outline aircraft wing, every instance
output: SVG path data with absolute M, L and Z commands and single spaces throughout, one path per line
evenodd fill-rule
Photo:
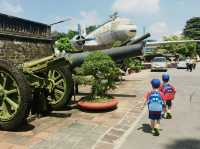
M 151 42 L 146 42 L 146 46 L 156 46 L 168 44 L 172 44 L 185 43 L 198 42 L 200 42 L 200 40 L 179 40 L 175 41 L 165 41 Z

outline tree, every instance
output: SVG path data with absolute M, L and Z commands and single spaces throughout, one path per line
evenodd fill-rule
M 170 44 L 166 44 L 159 47 L 159 49 L 166 49 L 168 53 L 170 53 L 174 55 L 179 54 L 185 56 L 192 56 L 192 57 L 196 55 L 196 48 L 197 44 L 195 43 L 174 43 Z M 188 37 L 180 36 L 173 35 L 173 36 L 164 37 L 164 40 L 167 41 L 173 41 L 182 40 L 186 40 L 190 39 Z
M 59 49 L 57 50 L 64 51 L 71 52 L 76 50 L 70 42 L 68 38 L 67 37 L 64 37 L 60 38 L 58 41 L 57 39 L 55 46 Z
M 68 38 L 70 40 L 76 35 L 78 34 L 76 31 L 70 30 L 66 33 L 56 31 L 52 32 L 51 35 L 52 36 L 54 40 L 59 40 L 61 38 Z
M 137 72 L 141 71 L 142 67 L 143 69 L 144 67 L 142 63 L 142 60 L 141 59 L 132 57 L 133 58 L 128 58 L 124 59 L 123 64 L 123 65 L 125 68 L 126 69 L 130 68 L 128 69 L 130 70 L 135 70 L 135 72 Z
M 186 22 L 186 23 L 185 27 L 183 31 L 183 34 L 187 37 L 194 39 L 200 40 L 200 17 L 194 17 L 190 19 Z
M 97 30 L 97 26 L 96 25 L 92 25 L 86 28 L 86 33 L 88 34 L 95 30 L 96 28 Z
M 93 52 L 88 55 L 79 69 L 79 74 L 81 74 L 83 76 L 92 76 L 93 80 L 90 82 L 85 82 L 86 85 L 88 83 L 92 85 L 91 91 L 91 95 L 84 99 L 90 100 L 94 100 L 97 101 L 99 98 L 99 102 L 101 100 L 107 99 L 108 97 L 107 92 L 109 89 L 113 89 L 116 87 L 116 83 L 115 80 L 119 77 L 120 73 L 118 68 L 114 61 L 113 61 L 111 57 L 100 51 L 95 51 L 97 52 Z
M 78 32 L 77 31 L 69 30 L 66 36 L 66 38 L 67 36 L 70 41 L 74 36 L 78 34 Z
M 200 40 L 200 17 L 194 17 L 190 19 L 187 21 L 187 22 L 183 32 L 185 36 L 190 37 L 190 38 Z M 197 53 L 200 54 L 200 45 L 198 42 Z
M 61 38 L 67 37 L 67 34 L 65 33 L 59 32 L 57 31 L 53 31 L 51 34 L 52 37 L 55 41 L 60 39 Z

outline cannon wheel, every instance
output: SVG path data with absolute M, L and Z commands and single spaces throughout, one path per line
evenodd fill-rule
M 73 85 L 72 80 L 72 74 L 69 68 L 65 67 L 57 67 L 59 68 L 54 68 L 49 70 L 48 73 L 48 80 L 51 82 L 47 87 L 50 93 L 47 98 L 52 109 L 54 110 L 62 108 L 70 101 L 72 94 Z
M 5 130 L 11 130 L 15 129 L 22 124 L 27 117 L 29 113 L 31 101 L 32 101 L 32 94 L 31 90 L 23 73 L 17 69 L 17 67 L 12 63 L 8 61 L 2 60 L 0 60 L 0 127 Z

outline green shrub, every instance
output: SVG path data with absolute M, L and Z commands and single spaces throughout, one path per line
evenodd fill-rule
M 62 37 L 64 38 L 59 38 L 61 39 L 57 40 L 55 45 L 58 50 L 61 51 L 71 52 L 76 51 L 75 47 L 73 47 L 73 46 L 70 42 L 70 40 L 66 37 Z
M 116 84 L 115 83 L 116 78 L 118 78 L 120 74 L 119 70 L 114 61 L 107 55 L 103 53 L 98 51 L 99 52 L 94 52 L 89 55 L 81 66 L 79 72 L 80 72 L 85 75 L 90 75 L 94 78 L 93 79 L 91 83 L 92 86 L 91 91 L 91 99 L 95 99 L 104 97 L 108 96 L 106 94 L 109 89 L 114 89 Z
M 135 70 L 137 72 L 142 71 L 140 70 L 144 68 L 143 64 L 142 66 L 142 61 L 138 59 L 134 58 L 128 58 L 124 60 L 123 65 L 125 65 L 125 67 L 131 69 L 131 70 Z

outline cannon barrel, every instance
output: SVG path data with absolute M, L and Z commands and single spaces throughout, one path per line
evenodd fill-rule
M 134 40 L 130 41 L 127 45 L 131 45 L 136 44 L 146 39 L 151 36 L 150 33 L 148 33 Z
M 67 63 L 70 63 L 71 68 L 73 69 L 73 68 L 81 65 L 86 57 L 91 53 L 95 51 L 86 51 L 88 52 L 74 53 L 67 53 L 63 56 L 58 56 L 58 57 L 54 55 L 47 57 L 30 61 L 28 62 L 23 63 L 22 66 L 24 72 L 37 72 L 47 68 L 48 67 L 50 67 L 58 65 L 67 65 Z M 147 38 L 151 35 L 150 34 L 146 34 L 146 35 L 139 38 L 133 41 L 134 43 L 137 42 L 137 44 L 133 44 L 115 48 L 100 50 L 104 53 L 112 57 L 113 59 L 114 60 L 119 62 L 120 61 L 126 58 L 131 57 L 141 56 L 143 53 L 143 47 L 145 46 L 145 42 L 139 42 L 146 38 Z
M 120 47 L 108 49 L 102 50 L 101 51 L 106 54 L 110 56 L 116 61 L 124 59 L 124 58 L 133 57 L 139 56 L 143 54 L 143 48 L 145 44 L 143 42 L 133 45 L 131 45 Z M 66 54 L 65 58 L 70 60 L 72 68 L 78 66 L 80 66 L 83 62 L 86 57 L 93 52 L 82 52 L 84 53 L 67 54 Z
M 140 37 L 135 39 L 133 38 L 128 40 L 121 44 L 121 46 L 130 45 L 136 44 L 142 41 L 151 36 L 151 34 L 149 33 L 146 34 Z

